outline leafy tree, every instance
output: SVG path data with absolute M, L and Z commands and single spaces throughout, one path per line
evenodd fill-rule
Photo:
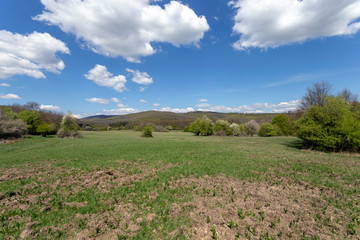
M 320 105 L 312 105 L 297 122 L 299 138 L 303 139 L 306 145 L 312 148 L 325 151 L 360 151 L 360 125 L 359 112 L 352 111 L 351 103 L 339 97 L 329 97 L 322 106 Z
M 51 126 L 45 123 L 42 124 L 40 124 L 37 128 L 37 132 L 41 134 L 41 136 L 45 137 L 50 134 L 52 134 L 50 133 L 54 130 L 50 127 Z
M 300 109 L 305 110 L 314 105 L 316 105 L 323 106 L 325 103 L 328 97 L 331 96 L 332 90 L 333 92 L 331 84 L 325 81 L 320 82 L 314 83 L 312 87 L 307 88 L 306 92 L 302 99 L 300 103 Z
M 63 138 L 78 138 L 82 136 L 78 133 L 79 127 L 76 121 L 71 112 L 69 112 L 65 115 L 64 115 L 61 123 L 59 131 L 57 133 L 58 137 Z
M 251 120 L 247 122 L 245 126 L 245 130 L 247 135 L 253 136 L 258 133 L 260 127 L 258 123 L 255 120 Z
M 198 119 L 190 124 L 190 132 L 192 132 L 196 135 L 199 136 L 208 136 L 213 134 L 213 128 L 214 124 L 211 119 L 205 115 L 200 119 Z
M 274 126 L 268 122 L 264 122 L 266 123 L 262 123 L 258 133 L 259 136 L 264 137 L 268 137 L 275 136 L 277 135 L 277 131 L 276 131 Z
M 145 125 L 147 126 L 143 127 L 142 132 L 142 137 L 153 137 L 152 132 L 153 134 L 153 130 L 154 131 L 152 126 L 150 125 Z
M 293 124 L 290 119 L 286 114 L 279 114 L 273 118 L 271 124 L 278 127 L 280 131 L 278 134 L 281 135 L 286 135 L 284 136 L 292 135 L 293 133 Z
M 28 133 L 33 135 L 37 133 L 36 129 L 41 123 L 40 116 L 37 110 L 32 111 L 28 110 L 25 110 L 18 115 L 19 119 L 23 120 L 27 125 L 27 127 Z
M 239 136 L 241 133 L 239 125 L 236 123 L 232 123 L 230 126 L 231 131 L 232 135 L 237 136 Z
M 226 135 L 228 136 L 232 134 L 232 132 L 230 127 L 230 123 L 228 121 L 224 120 L 217 120 L 213 128 L 214 131 L 216 135 Z

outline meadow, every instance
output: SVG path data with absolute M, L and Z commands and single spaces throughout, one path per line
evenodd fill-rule
M 107 132 L 82 132 L 83 139 L 62 139 L 55 137 L 28 137 L 16 143 L 0 145 L 0 239 L 292 239 L 360 239 L 360 155 L 344 153 L 325 153 L 303 149 L 300 140 L 294 137 L 200 137 L 181 132 L 154 133 L 154 138 L 141 138 L 139 132 L 129 131 L 111 131 Z

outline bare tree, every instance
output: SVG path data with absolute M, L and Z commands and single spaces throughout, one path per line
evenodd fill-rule
M 36 102 L 32 101 L 30 101 L 23 105 L 24 108 L 31 111 L 35 110 L 39 110 L 40 108 L 40 104 Z
M 358 101 L 358 99 L 359 95 L 357 94 L 353 94 L 350 89 L 345 88 L 345 89 L 341 90 L 343 91 L 338 92 L 337 96 L 342 98 L 346 100 L 346 101 L 353 102 Z
M 301 110 L 304 110 L 314 105 L 318 105 L 323 106 L 329 96 L 331 96 L 333 90 L 331 84 L 325 81 L 321 81 L 321 82 L 314 83 L 312 87 L 307 88 L 306 92 L 301 101 L 300 106 Z

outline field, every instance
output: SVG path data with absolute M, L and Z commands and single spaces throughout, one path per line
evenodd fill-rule
M 155 133 L 153 138 L 141 138 L 139 132 L 128 131 L 84 132 L 82 139 L 69 139 L 28 137 L 18 143 L 0 144 L 0 239 L 220 239 L 360 239 L 360 155 L 340 153 L 324 153 L 302 149 L 300 140 L 292 137 L 261 138 L 255 137 L 196 137 L 189 133 L 176 132 Z

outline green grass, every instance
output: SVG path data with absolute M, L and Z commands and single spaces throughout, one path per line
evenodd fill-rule
M 271 184 L 283 184 L 284 179 L 293 184 L 304 182 L 306 188 L 326 189 L 327 194 L 321 196 L 330 206 L 344 213 L 338 221 L 346 233 L 343 237 L 359 236 L 360 212 L 360 159 L 358 155 L 316 152 L 301 149 L 301 143 L 297 138 L 289 137 L 263 138 L 253 137 L 196 137 L 191 134 L 182 132 L 154 133 L 154 138 L 141 138 L 139 132 L 127 131 L 112 132 L 84 132 L 82 139 L 61 139 L 54 137 L 28 137 L 18 143 L 0 146 L 0 172 L 3 176 L 13 171 L 15 175 L 6 181 L 0 181 L 0 202 L 2 206 L 0 214 L 0 238 L 18 237 L 24 233 L 24 229 L 29 229 L 27 237 L 40 239 L 55 238 L 70 238 L 85 229 L 90 229 L 89 237 L 115 232 L 118 239 L 168 239 L 170 234 L 171 238 L 188 239 L 195 224 L 188 214 L 179 214 L 176 218 L 171 216 L 172 204 L 177 203 L 183 210 L 196 196 L 221 196 L 222 186 L 218 189 L 209 190 L 198 186 L 188 186 L 172 187 L 177 180 L 193 177 L 200 179 L 205 176 L 216 177 L 220 175 L 246 182 L 265 182 Z M 237 222 L 246 218 L 245 209 L 238 215 L 239 207 L 235 206 L 234 215 Z M 138 180 L 123 182 L 117 181 L 123 177 L 122 172 L 127 176 L 141 176 Z M 320 227 L 327 227 L 325 209 L 324 214 L 316 218 Z M 238 231 L 242 224 L 228 219 L 225 225 L 231 222 L 231 231 Z M 269 219 L 264 212 L 254 209 L 254 213 L 261 212 L 261 216 L 252 217 L 261 221 Z M 88 186 L 77 189 L 84 181 L 86 175 L 92 181 Z M 246 198 L 232 189 L 229 194 L 234 198 Z M 125 206 L 127 203 L 130 207 L 124 210 L 115 210 L 115 206 Z M 152 220 L 144 220 L 149 213 L 155 214 Z M 221 236 L 220 228 L 216 227 L 216 238 Z M 77 207 L 67 203 L 86 203 Z M 241 233 L 244 238 L 249 234 L 245 229 Z M 107 170 L 114 172 L 110 174 L 96 172 Z M 264 208 L 273 206 L 271 202 L 265 204 Z M 271 222 L 269 229 L 278 225 Z M 22 205 L 26 206 L 26 211 L 18 207 Z M 214 237 L 210 227 L 209 237 Z M 283 207 L 280 214 L 287 214 Z M 133 223 L 137 224 L 137 228 L 132 228 Z M 16 200 L 15 204 L 6 201 Z M 36 200 L 32 201 L 31 196 L 35 196 Z M 89 219 L 98 219 L 91 223 Z M 98 180 L 99 185 L 92 185 Z M 255 227 L 251 226 L 253 235 Z M 107 185 L 102 187 L 106 180 Z M 293 236 L 297 239 L 302 236 Z

